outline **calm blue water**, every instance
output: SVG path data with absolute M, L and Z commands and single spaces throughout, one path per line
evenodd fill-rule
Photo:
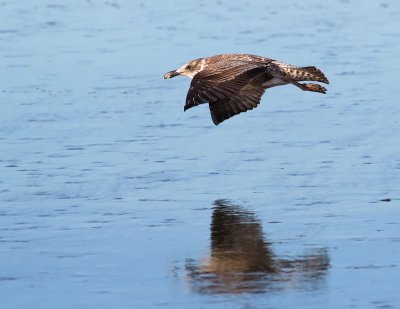
M 400 4 L 396 1 L 286 1 L 276 2 L 254 1 L 243 3 L 228 1 L 84 1 L 0 1 L 0 169 L 0 299 L 5 308 L 399 308 L 400 244 L 400 98 L 397 82 L 400 65 Z M 331 81 L 327 95 L 303 92 L 291 85 L 268 90 L 257 109 L 230 119 L 217 127 L 213 125 L 206 104 L 183 113 L 184 101 L 190 80 L 184 78 L 162 79 L 163 74 L 194 58 L 229 52 L 253 53 L 298 65 L 315 65 L 321 68 Z

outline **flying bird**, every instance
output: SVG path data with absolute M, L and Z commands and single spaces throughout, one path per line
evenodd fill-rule
M 266 89 L 281 85 L 292 84 L 304 91 L 326 93 L 326 89 L 319 84 L 309 83 L 299 83 L 299 81 L 315 81 L 330 84 L 323 72 L 314 66 L 298 67 L 265 57 L 247 54 L 223 54 L 210 57 L 196 59 L 188 62 L 176 70 L 170 71 L 163 76 L 165 80 L 180 75 L 192 78 L 191 84 L 187 96 L 184 111 L 202 103 L 209 103 L 212 120 L 216 125 L 238 114 L 257 107 Z

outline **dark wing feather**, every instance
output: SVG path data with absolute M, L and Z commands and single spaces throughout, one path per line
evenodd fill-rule
M 268 68 L 259 64 L 250 63 L 241 61 L 232 61 L 228 62 L 223 62 L 218 65 L 213 65 L 212 70 L 204 70 L 195 75 L 192 81 L 188 92 L 185 106 L 185 110 L 202 103 L 209 103 L 212 119 L 216 125 L 229 118 L 242 112 L 255 108 L 259 103 L 265 89 L 262 85 L 263 82 L 273 77 L 267 73 Z
M 216 63 L 212 64 L 212 69 L 208 68 L 204 69 L 194 76 L 187 94 L 184 110 L 186 110 L 202 103 L 213 102 L 217 100 L 226 98 L 230 96 L 235 83 L 235 79 L 239 78 L 241 74 L 251 69 L 257 68 L 256 64 L 255 66 L 242 61 L 221 61 Z M 227 81 L 232 84 L 226 85 Z M 221 87 L 223 82 L 225 87 Z M 230 88 L 226 87 L 230 86 Z
M 217 125 L 225 120 L 230 118 L 242 112 L 245 112 L 254 108 L 258 105 L 263 94 L 265 89 L 260 87 L 256 87 L 251 85 L 249 85 L 243 88 L 242 88 L 240 93 L 230 98 L 225 99 L 215 102 L 211 102 L 209 105 L 212 119 L 215 125 Z

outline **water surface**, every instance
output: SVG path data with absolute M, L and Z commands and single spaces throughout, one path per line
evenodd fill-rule
M 0 87 L 0 202 L 0 297 L 7 308 L 261 308 L 396 308 L 400 306 L 398 293 L 399 263 L 400 141 L 398 137 L 400 110 L 397 80 L 400 46 L 400 5 L 395 1 L 338 1 L 333 3 L 286 1 L 275 3 L 255 1 L 245 3 L 201 1 L 55 1 L 0 1 L 0 71 L 3 77 Z M 300 65 L 317 65 L 331 80 L 327 95 L 299 91 L 296 87 L 286 86 L 268 90 L 257 109 L 235 117 L 217 127 L 213 125 L 206 105 L 182 112 L 189 80 L 182 78 L 163 80 L 162 75 L 191 59 L 227 52 L 253 53 Z

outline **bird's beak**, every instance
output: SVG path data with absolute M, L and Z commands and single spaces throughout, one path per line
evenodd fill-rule
M 164 79 L 168 79 L 179 75 L 181 74 L 175 70 L 168 72 L 164 75 Z

